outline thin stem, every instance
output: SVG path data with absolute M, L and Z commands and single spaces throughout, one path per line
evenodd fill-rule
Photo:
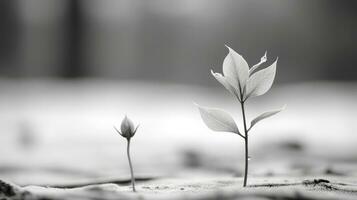
M 130 139 L 131 138 L 127 139 L 127 155 L 130 168 L 131 176 L 131 182 L 133 190 L 133 192 L 136 192 L 135 185 L 135 180 L 134 176 L 133 169 L 131 161 L 130 152 Z
M 247 131 L 249 133 L 252 127 L 253 126 L 250 126 Z
M 245 138 L 245 169 L 244 178 L 243 187 L 246 187 L 247 183 L 248 167 L 248 162 L 249 158 L 248 153 L 248 132 L 246 122 L 245 110 L 244 103 L 243 101 L 239 102 L 241 103 L 241 107 L 243 119 L 244 129 L 245 135 L 244 140 Z
M 245 136 L 244 138 L 245 142 L 245 169 L 244 176 L 243 187 L 246 187 L 247 183 L 248 169 L 249 154 L 248 153 L 248 131 L 246 122 L 245 109 L 244 104 L 247 98 L 243 99 L 245 95 L 244 96 L 245 91 L 245 87 L 244 87 L 243 91 L 241 86 L 239 82 L 240 99 L 239 101 L 241 105 L 241 108 L 243 120 Z

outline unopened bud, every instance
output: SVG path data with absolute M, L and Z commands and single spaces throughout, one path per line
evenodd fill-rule
M 119 134 L 124 137 L 128 139 L 129 139 L 134 136 L 138 128 L 138 127 L 139 126 L 135 127 L 132 121 L 126 116 L 125 117 L 122 121 L 121 125 L 121 129 L 120 129 L 121 131 L 118 130 L 114 127 Z

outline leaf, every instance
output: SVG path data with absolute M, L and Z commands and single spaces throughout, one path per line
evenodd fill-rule
M 261 56 L 261 58 L 260 62 L 253 66 L 249 71 L 249 75 L 253 74 L 254 71 L 260 66 L 261 66 L 261 64 L 265 63 L 267 60 L 267 50 L 262 58 Z
M 255 73 L 251 76 L 250 77 L 247 83 L 246 88 L 245 100 L 250 97 L 253 97 L 262 95 L 266 93 L 271 87 L 273 83 L 275 77 L 276 71 L 276 66 L 278 59 L 276 59 L 276 61 L 271 65 L 270 66 Z
M 231 85 L 226 78 L 227 77 L 222 76 L 222 74 L 213 72 L 213 70 L 211 70 L 211 74 L 215 77 L 215 79 L 219 82 L 232 94 L 240 100 L 240 97 L 238 89 Z
M 244 58 L 232 49 L 230 47 L 226 46 L 229 50 L 228 54 L 224 60 L 223 65 L 223 73 L 224 75 L 231 84 L 239 89 L 239 85 L 243 91 L 243 89 L 249 77 L 249 68 L 248 64 Z
M 283 107 L 277 110 L 271 111 L 266 112 L 260 115 L 251 121 L 251 125 L 249 129 L 250 129 L 256 124 L 260 121 L 264 119 L 274 115 L 280 112 L 286 108 L 286 105 L 283 106 Z
M 236 124 L 234 120 L 229 114 L 224 111 L 217 109 L 202 107 L 197 104 L 196 105 L 199 109 L 201 117 L 206 125 L 207 125 L 207 127 L 214 131 L 227 132 L 237 133 L 238 134 L 242 137 L 243 137 L 240 133 Z

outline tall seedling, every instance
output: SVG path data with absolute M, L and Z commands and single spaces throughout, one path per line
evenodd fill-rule
M 243 121 L 243 131 L 239 131 L 238 127 L 232 117 L 224 111 L 217 109 L 204 107 L 197 105 L 204 123 L 213 131 L 230 132 L 237 134 L 244 140 L 245 146 L 245 168 L 243 186 L 247 186 L 248 164 L 249 159 L 248 148 L 248 134 L 251 130 L 258 122 L 279 112 L 284 109 L 285 106 L 280 109 L 263 113 L 252 120 L 249 127 L 248 127 L 246 115 L 245 104 L 248 99 L 265 94 L 272 86 L 276 72 L 276 66 L 278 59 L 276 59 L 274 63 L 267 67 L 258 71 L 257 70 L 261 65 L 267 61 L 266 53 L 261 59 L 260 62 L 250 68 L 244 58 L 228 46 L 225 46 L 228 48 L 229 52 L 223 63 L 223 75 L 219 73 L 211 72 L 215 79 L 220 83 L 237 99 L 240 104 Z

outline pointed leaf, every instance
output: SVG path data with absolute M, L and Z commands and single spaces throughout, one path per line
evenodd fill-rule
M 211 74 L 215 77 L 215 79 L 219 82 L 232 94 L 240 100 L 239 90 L 233 86 L 227 81 L 226 77 L 222 76 L 222 74 L 213 72 L 213 70 L 211 70 Z
M 271 87 L 275 78 L 276 70 L 277 59 L 272 65 L 253 74 L 249 79 L 247 83 L 246 89 L 245 100 L 250 97 L 253 97 L 262 95 L 266 93 Z
M 260 65 L 261 67 L 261 64 L 265 63 L 267 60 L 267 51 L 266 51 L 263 57 L 262 56 L 260 62 L 253 66 L 249 71 L 249 75 L 251 75 Z
M 203 107 L 196 104 L 197 107 L 199 108 L 200 114 L 204 122 L 207 126 L 209 128 L 214 131 L 227 132 L 237 133 L 238 134 L 243 137 L 240 133 L 236 124 L 234 120 L 229 114 L 224 111 L 217 109 Z
M 228 54 L 224 60 L 223 65 L 223 73 L 224 75 L 231 84 L 239 89 L 239 85 L 243 91 L 243 89 L 249 76 L 249 68 L 248 64 L 244 58 L 232 49 L 230 47 L 226 46 L 229 50 Z
M 274 115 L 285 109 L 286 105 L 283 106 L 283 107 L 277 110 L 266 112 L 260 115 L 251 121 L 251 125 L 249 129 L 250 129 L 256 124 L 260 121 L 264 119 Z

